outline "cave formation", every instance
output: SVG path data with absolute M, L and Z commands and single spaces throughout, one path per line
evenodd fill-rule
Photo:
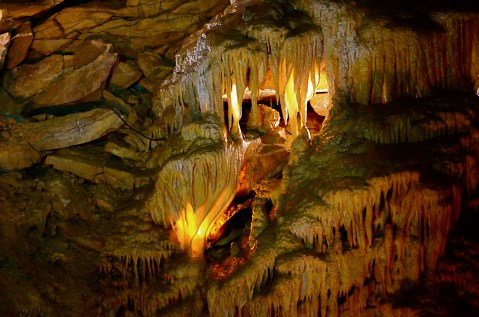
M 475 316 L 479 314 L 478 237 L 479 182 L 479 6 L 472 1 L 460 1 L 293 0 L 160 0 L 92 1 L 0 1 L 0 316 Z

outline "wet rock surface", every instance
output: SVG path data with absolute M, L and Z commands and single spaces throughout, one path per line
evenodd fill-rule
M 478 126 L 479 102 L 475 92 L 479 71 L 478 10 L 463 0 L 453 6 L 445 1 L 385 4 L 370 0 L 351 3 L 332 1 L 181 1 L 177 0 L 79 1 L 44 1 L 27 2 L 3 1 L 0 6 L 0 316 L 201 316 L 401 315 L 476 316 L 479 309 L 479 293 L 476 228 L 479 181 Z

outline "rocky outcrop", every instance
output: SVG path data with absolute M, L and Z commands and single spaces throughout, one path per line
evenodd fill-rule
M 90 63 L 77 69 L 72 72 L 67 74 L 36 96 L 32 102 L 38 107 L 61 105 L 81 101 L 92 101 L 100 99 L 102 95 L 102 91 L 104 86 L 113 66 L 117 60 L 117 55 L 106 52 L 97 57 Z M 92 95 L 97 91 L 97 95 Z
M 473 256 L 463 266 L 442 260 L 448 238 L 465 208 L 474 211 L 478 205 L 479 171 L 477 96 L 457 91 L 476 89 L 479 66 L 477 9 L 459 0 L 460 11 L 443 1 L 425 2 L 333 1 L 294 0 L 198 1 L 171 0 L 85 1 L 52 1 L 0 4 L 0 61 L 3 65 L 0 102 L 0 315 L 53 316 L 97 316 L 162 315 L 261 316 L 414 315 L 424 311 L 429 294 L 415 305 L 397 303 L 417 283 L 448 283 L 460 296 L 470 296 L 469 308 L 476 306 L 477 283 L 463 283 L 475 274 Z
M 19 65 L 25 59 L 31 44 L 33 40 L 33 34 L 30 21 L 24 21 L 15 33 L 13 38 L 11 47 L 9 48 L 7 62 L 7 69 L 12 69 Z
M 124 123 L 112 109 L 96 109 L 90 111 L 51 119 L 40 122 L 16 123 L 11 121 L 5 125 L 4 130 L 1 136 L 3 140 L 0 150 L 3 159 L 0 166 L 3 169 L 12 169 L 29 167 L 35 163 L 38 163 L 41 157 L 40 153 L 49 150 L 62 148 L 85 143 L 95 140 L 111 132 L 119 129 Z M 19 149 L 10 153 L 10 148 Z
M 80 148 L 72 148 L 62 149 L 53 154 L 47 156 L 44 164 L 51 165 L 56 169 L 64 172 L 68 172 L 94 183 L 102 183 L 107 184 L 114 188 L 121 188 L 127 190 L 131 190 L 135 188 L 142 187 L 150 182 L 150 178 L 147 173 L 140 173 L 123 165 L 119 162 L 114 160 L 111 155 L 103 151 L 102 147 L 87 146 Z
M 38 94 L 48 87 L 49 85 L 63 74 L 65 68 L 65 57 L 56 54 L 50 56 L 35 64 L 30 65 L 26 64 L 20 66 L 11 71 L 6 73 L 3 85 L 9 92 L 13 96 L 17 98 L 29 98 Z
M 5 62 L 6 57 L 9 44 L 10 44 L 10 35 L 9 33 L 5 33 L 0 35 L 0 70 L 2 69 Z

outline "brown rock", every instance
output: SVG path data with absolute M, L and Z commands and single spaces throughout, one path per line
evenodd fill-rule
M 33 44 L 32 42 L 31 48 L 43 55 L 50 55 L 56 52 L 61 50 L 69 45 L 73 42 L 73 39 L 44 39 L 40 40 L 34 39 Z
M 7 69 L 12 69 L 21 63 L 25 58 L 27 54 L 29 48 L 33 40 L 33 35 L 30 21 L 25 21 L 21 26 L 16 33 L 13 39 L 12 44 L 9 50 L 7 58 L 7 66 L 6 64 Z
M 148 152 L 139 152 L 135 149 L 131 148 L 128 144 L 119 140 L 114 140 L 108 142 L 105 146 L 105 151 L 123 159 L 127 159 L 139 161 L 143 161 L 149 156 Z
M 139 55 L 138 58 L 138 64 L 141 70 L 146 78 L 143 78 L 141 83 L 147 90 L 154 92 L 161 83 L 172 71 L 173 67 L 166 62 L 157 54 L 153 52 L 146 52 Z
M 3 14 L 0 17 L 3 19 L 9 19 L 14 20 L 33 16 L 46 11 L 50 8 L 56 5 L 59 1 L 50 1 L 45 0 L 41 1 L 37 1 L 31 2 L 27 5 L 20 1 L 17 3 L 2 3 L 2 7 L 1 10 Z
M 127 88 L 132 85 L 140 79 L 142 75 L 142 73 L 128 64 L 121 62 L 114 67 L 112 77 L 110 82 L 114 84 L 123 88 Z
M 329 113 L 330 102 L 330 97 L 328 93 L 323 93 L 319 94 L 314 94 L 310 100 L 310 103 L 313 109 L 318 115 L 322 116 L 327 117 Z
M 36 163 L 40 161 L 41 157 L 40 153 L 27 143 L 20 143 L 0 142 L 0 169 L 12 170 L 13 169 L 21 169 L 29 167 Z
M 80 148 L 74 148 L 62 149 L 51 155 L 47 156 L 44 164 L 53 165 L 54 168 L 61 171 L 68 172 L 96 183 L 106 183 L 102 174 L 104 165 L 106 165 L 111 158 L 109 154 L 105 153 L 93 146 L 84 146 Z
M 173 14 L 167 14 L 163 15 L 159 15 L 155 17 L 142 19 L 138 21 L 135 25 L 129 26 L 122 26 L 108 30 L 110 34 L 120 37 L 133 37 L 131 40 L 135 38 L 144 42 L 149 41 L 151 45 L 152 38 L 157 40 L 156 41 L 161 42 L 161 39 L 170 33 L 180 32 L 184 35 L 186 32 L 191 31 L 190 28 L 197 24 L 200 21 L 198 15 Z
M 122 169 L 119 165 L 115 166 L 114 164 L 110 164 L 105 166 L 103 170 L 104 172 L 105 182 L 111 186 L 115 188 L 129 189 L 132 190 L 135 186 L 135 177 L 134 173 L 126 169 Z
M 0 169 L 19 169 L 28 167 L 40 161 L 42 151 L 56 149 L 86 143 L 99 138 L 111 132 L 119 129 L 123 123 L 111 109 L 95 109 L 87 112 L 78 113 L 51 119 L 36 123 L 26 123 L 11 125 L 9 127 L 9 136 L 4 136 L 0 146 Z
M 48 39 L 60 39 L 64 37 L 64 32 L 63 30 L 57 21 L 53 19 L 50 19 L 40 24 L 33 29 L 35 36 L 35 40 Z
M 114 19 L 109 21 L 108 21 L 90 30 L 89 29 L 89 33 L 100 33 L 107 32 L 110 30 L 121 27 L 130 27 L 136 24 L 138 22 L 134 20 L 132 21 L 124 19 Z
M 248 129 L 257 129 L 264 132 L 272 130 L 279 126 L 280 120 L 280 115 L 278 111 L 272 108 L 262 104 L 258 104 L 256 108 L 251 110 L 247 124 Z
M 82 44 L 84 45 L 79 46 L 75 53 L 73 60 L 74 69 L 78 69 L 92 62 L 101 55 L 107 53 L 111 46 L 101 41 L 94 40 L 92 41 L 87 41 Z
M 34 148 L 40 151 L 47 150 L 56 149 L 86 143 L 99 138 L 111 132 L 118 130 L 124 123 L 113 110 L 106 108 L 101 108 L 85 112 L 68 115 L 51 119 L 37 123 L 27 123 L 23 129 L 23 139 L 27 140 Z
M 126 0 L 126 6 L 138 6 L 141 2 L 141 0 Z
M 0 87 L 0 113 L 14 114 L 18 114 L 22 112 L 24 104 L 17 104 L 13 99 L 8 93 L 7 91 Z
M 46 106 L 61 105 L 76 102 L 87 96 L 93 92 L 97 91 L 107 79 L 113 66 L 117 59 L 117 54 L 106 53 L 99 56 L 92 62 L 66 75 L 43 92 L 35 97 L 34 101 L 36 109 Z
M 101 183 L 108 184 L 115 188 L 129 189 L 130 190 L 134 188 L 136 184 L 142 184 L 145 180 L 143 175 L 137 175 L 122 164 L 113 160 L 110 154 L 102 151 L 100 147 L 92 146 L 83 146 L 74 148 L 62 149 L 51 155 L 47 156 L 45 164 L 51 165 L 58 170 L 71 173 L 95 183 Z
M 239 182 L 240 186 L 237 192 L 242 195 L 247 195 L 252 189 L 254 185 L 259 183 L 264 180 L 279 175 L 288 162 L 289 152 L 284 147 L 278 146 L 260 146 L 259 151 L 247 159 L 242 170 L 242 178 Z
M 147 90 L 152 93 L 155 93 L 161 85 L 163 81 L 163 79 L 146 78 L 142 78 L 139 83 L 141 86 Z
M 103 90 L 103 92 L 102 96 L 105 100 L 114 105 L 114 107 L 118 107 L 119 108 L 123 110 L 121 111 L 126 111 L 129 115 L 134 112 L 131 106 L 122 99 L 114 95 L 107 90 Z M 131 124 L 135 123 L 133 122 L 135 121 L 127 121 Z
M 87 30 L 104 23 L 108 21 L 113 15 L 112 13 L 99 11 L 92 11 L 86 10 L 80 7 L 75 7 L 69 8 L 63 10 L 54 17 L 56 21 L 60 24 L 67 34 L 72 31 L 79 30 Z
M 0 33 L 4 33 L 9 31 L 9 30 L 18 28 L 22 23 L 23 22 L 17 21 L 9 21 L 1 20 L 1 17 L 0 19 Z M 0 9 L 0 11 L 2 11 L 2 9 Z M 1 16 L 1 12 L 0 13 Z
M 0 71 L 3 67 L 3 65 L 5 61 L 6 56 L 8 51 L 8 47 L 10 43 L 10 34 L 8 33 L 4 33 L 0 35 Z
M 41 92 L 46 88 L 63 73 L 64 60 L 61 55 L 52 55 L 35 64 L 30 65 L 26 64 L 20 66 L 7 73 L 4 79 L 4 86 L 10 94 L 16 97 L 27 98 L 31 97 Z

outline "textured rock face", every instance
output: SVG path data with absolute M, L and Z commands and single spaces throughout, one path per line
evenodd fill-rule
M 8 55 L 7 68 L 11 69 L 15 67 L 21 63 L 25 58 L 28 52 L 28 50 L 31 44 L 33 39 L 33 35 L 30 21 L 25 21 L 27 22 L 22 23 L 15 35 L 10 49 Z
M 10 43 L 10 35 L 9 33 L 5 33 L 0 35 L 0 69 L 2 69 L 5 62 L 8 47 Z
M 72 72 L 64 76 L 35 97 L 33 101 L 38 107 L 49 106 L 62 105 L 79 101 L 99 90 L 100 90 L 99 97 L 101 97 L 101 87 L 106 81 L 117 58 L 116 54 L 105 52 L 94 59 L 92 62 L 78 68 Z M 87 101 L 99 99 L 94 97 Z
M 27 98 L 31 97 L 41 92 L 63 73 L 64 67 L 64 56 L 54 54 L 33 65 L 22 65 L 5 75 L 4 82 L 5 87 L 13 97 Z
M 457 223 L 477 223 L 479 176 L 479 146 L 477 85 L 479 73 L 479 10 L 462 0 L 455 7 L 442 1 L 419 3 L 361 1 L 271 0 L 217 1 L 149 0 L 64 2 L 58 1 L 0 3 L 0 60 L 2 76 L 0 104 L 0 315 L 34 316 L 244 316 L 352 316 L 363 315 L 410 316 L 442 311 L 447 315 L 478 312 L 475 250 L 478 239 L 456 232 L 448 250 L 448 238 Z M 447 287 L 451 304 L 437 300 Z M 404 300 L 412 293 L 415 301 Z

